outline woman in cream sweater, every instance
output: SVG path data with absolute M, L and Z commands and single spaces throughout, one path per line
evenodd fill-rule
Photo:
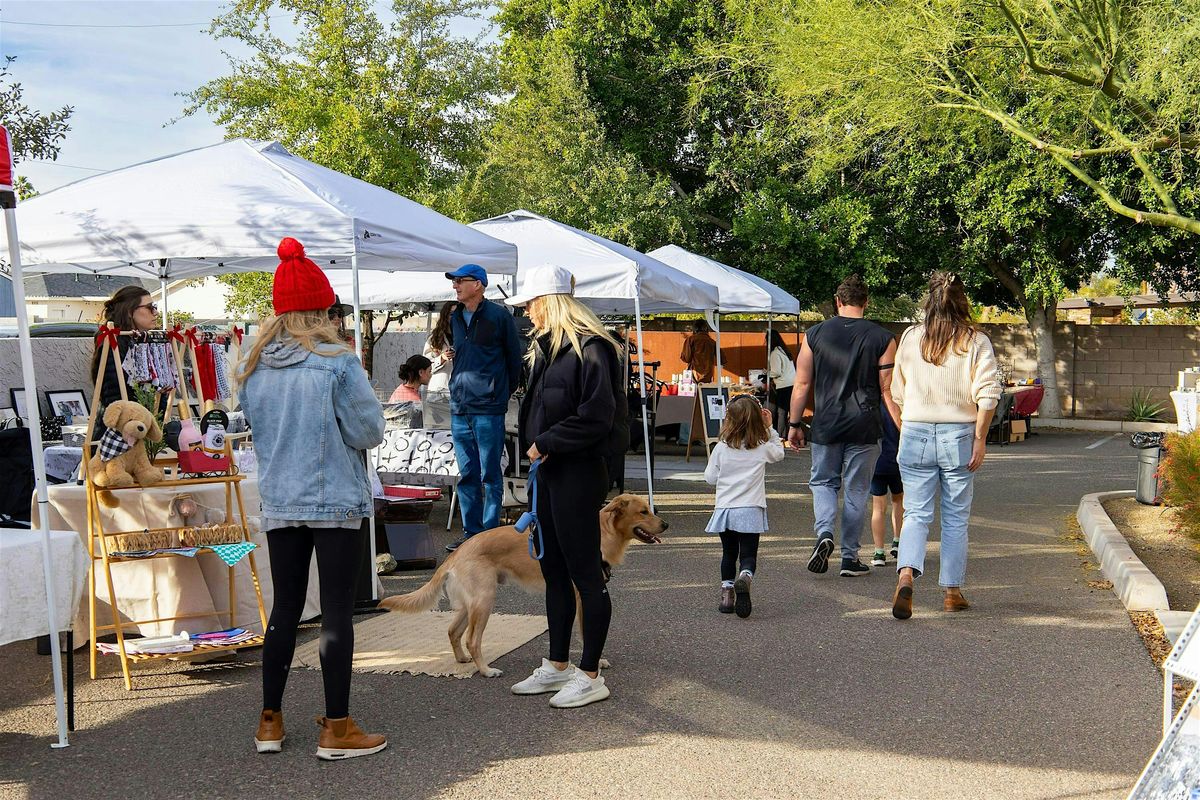
M 964 285 L 956 276 L 941 272 L 933 274 L 924 306 L 924 322 L 904 332 L 897 353 L 891 392 L 901 412 L 898 458 L 906 499 L 897 565 L 899 576 L 891 611 L 898 620 L 911 617 L 914 578 L 923 574 L 928 532 L 933 519 L 935 498 L 941 494 L 941 550 L 939 583 L 944 591 L 944 611 L 963 611 L 969 606 L 960 589 L 965 579 L 969 522 L 975 473 L 984 460 L 986 435 L 1001 392 L 996 360 L 990 340 L 973 326 Z

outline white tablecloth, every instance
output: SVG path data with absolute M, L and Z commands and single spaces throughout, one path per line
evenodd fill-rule
M 41 532 L 0 528 L 0 645 L 41 636 L 49 632 L 43 565 L 43 548 Z M 70 629 L 85 590 L 89 558 L 77 535 L 73 531 L 51 530 L 50 537 L 54 595 L 58 626 L 63 631 Z
M 451 481 L 459 477 L 459 469 L 455 454 L 452 433 L 448 430 L 412 429 L 391 428 L 385 431 L 384 440 L 376 454 L 376 464 L 379 472 L 438 477 Z M 506 470 L 510 459 L 506 446 L 502 453 L 501 461 L 502 471 Z
M 202 614 L 228 610 L 228 568 L 215 554 L 207 553 L 191 558 L 179 557 L 123 562 L 110 565 L 122 620 L 151 619 L 190 613 Z M 103 510 L 106 531 L 131 530 L 178 525 L 181 521 L 169 515 L 170 500 L 178 493 L 191 493 L 200 505 L 225 511 L 225 492 L 222 484 L 173 488 L 162 487 L 120 491 L 121 507 Z M 87 512 L 85 486 L 67 484 L 49 487 L 51 528 L 76 531 L 86 553 Z M 266 534 L 259 532 L 260 501 L 255 478 L 247 478 L 240 483 L 253 542 L 260 546 L 254 551 L 266 610 L 269 616 L 273 598 Z M 258 631 L 261 626 L 247 558 L 234 567 L 237 590 L 236 625 Z M 149 636 L 223 629 L 229 617 L 215 616 L 168 622 L 126 626 L 126 630 Z M 112 613 L 102 563 L 96 561 L 97 624 L 112 624 Z M 310 619 L 320 613 L 318 581 L 315 560 L 311 564 L 303 619 Z M 87 602 L 80 604 L 75 623 L 75 632 L 88 631 Z M 33 509 L 34 528 L 38 525 L 36 502 Z M 75 638 L 81 645 L 85 632 Z
M 1200 394 L 1194 391 L 1177 391 L 1169 393 L 1176 410 L 1178 433 L 1185 434 L 1194 431 L 1197 427 L 1198 401 Z

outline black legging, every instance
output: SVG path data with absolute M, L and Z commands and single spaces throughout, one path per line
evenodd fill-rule
M 749 533 L 727 530 L 720 534 L 723 550 L 723 555 L 721 565 L 721 581 L 734 581 L 739 570 L 748 570 L 753 574 L 756 570 L 756 561 L 760 537 L 760 533 Z
M 790 431 L 787 424 L 789 421 L 790 409 L 793 386 L 775 388 L 773 401 L 776 406 L 777 429 L 782 428 L 779 432 L 781 436 L 786 437 Z M 782 414 L 782 421 L 777 419 Z
M 538 495 L 537 511 L 545 552 L 540 564 L 546 584 L 546 599 L 551 661 L 566 662 L 569 658 L 572 628 L 576 613 L 575 590 L 579 592 L 582 614 L 583 649 L 578 667 L 587 673 L 597 671 L 611 618 L 611 603 L 605 584 L 600 547 L 599 511 L 607 495 L 608 478 L 605 460 L 599 457 L 578 459 L 555 454 L 548 457 L 537 473 Z
M 305 603 L 311 558 L 315 546 L 320 584 L 321 613 L 320 658 L 325 698 L 326 717 L 337 720 L 348 716 L 354 636 L 352 621 L 356 583 L 364 551 L 367 529 L 365 524 L 360 530 L 338 529 L 312 529 L 305 526 L 276 529 L 267 532 L 274 598 L 263 650 L 263 710 L 281 711 L 283 696 L 295 648 L 297 630 Z

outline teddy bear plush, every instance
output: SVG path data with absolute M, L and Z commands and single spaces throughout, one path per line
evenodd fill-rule
M 96 452 L 89 461 L 88 469 L 92 480 L 97 487 L 151 486 L 162 482 L 164 478 L 162 469 L 151 464 L 142 440 L 161 441 L 164 434 L 150 411 L 138 403 L 124 400 L 109 404 L 102 419 L 108 429 L 101 438 Z

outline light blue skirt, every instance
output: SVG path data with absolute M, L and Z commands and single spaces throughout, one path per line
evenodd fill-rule
M 734 507 L 732 508 L 719 508 L 715 509 L 705 529 L 709 533 L 720 533 L 730 530 L 746 533 L 764 533 L 769 530 L 765 507 Z

